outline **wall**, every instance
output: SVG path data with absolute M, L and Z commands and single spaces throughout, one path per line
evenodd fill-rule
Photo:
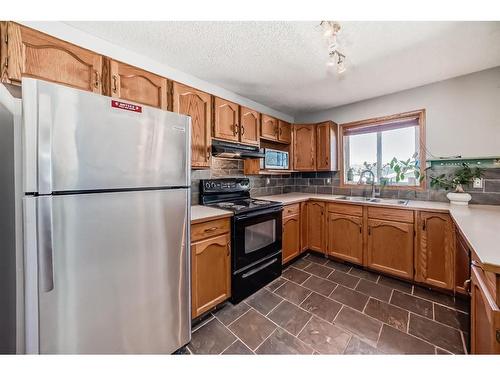
M 332 120 L 340 124 L 354 121 L 426 108 L 426 137 L 428 150 L 435 156 L 444 156 L 461 155 L 465 157 L 469 156 L 500 156 L 500 66 L 491 69 L 395 93 L 314 113 L 305 113 L 295 117 L 296 122 L 306 123 Z
M 225 89 L 173 68 L 161 62 L 149 58 L 132 51 L 86 33 L 62 22 L 48 21 L 25 21 L 19 23 L 61 39 L 104 55 L 115 59 L 141 68 L 154 73 L 185 84 L 209 93 L 251 108 L 260 112 L 268 114 L 289 122 L 293 122 L 293 116 L 275 110 L 262 104 L 258 103 Z
M 217 158 L 213 157 L 211 169 L 203 170 L 193 170 L 191 173 L 191 182 L 192 192 L 191 196 L 193 205 L 199 204 L 199 183 L 200 179 L 220 178 L 229 177 L 248 177 L 250 180 L 251 196 L 255 197 L 259 196 L 286 193 L 294 191 L 295 179 L 290 176 L 272 175 L 274 176 L 244 176 L 243 171 L 243 160 Z

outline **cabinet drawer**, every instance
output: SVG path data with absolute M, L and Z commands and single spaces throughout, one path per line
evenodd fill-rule
M 384 220 L 397 221 L 410 223 L 414 223 L 414 212 L 411 210 L 407 210 L 387 208 L 373 207 L 368 207 L 368 217 L 370 218 Z
M 196 224 L 191 225 L 191 241 L 193 242 L 228 232 L 230 231 L 230 219 L 217 219 L 219 220 L 214 220 Z
M 296 203 L 298 204 L 294 204 L 286 205 L 283 210 L 283 217 L 285 217 L 300 213 L 300 203 Z
M 356 216 L 362 216 L 363 207 L 361 205 L 343 204 L 335 203 L 331 203 L 329 204 L 328 205 L 328 211 L 331 212 L 341 214 Z

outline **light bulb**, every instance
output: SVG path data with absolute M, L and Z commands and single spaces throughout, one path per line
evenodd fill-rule
M 331 37 L 333 34 L 333 29 L 328 27 L 324 32 L 324 37 L 327 38 Z
M 326 64 L 328 66 L 332 67 L 336 65 L 337 63 L 337 61 L 334 53 L 329 55 L 328 60 Z

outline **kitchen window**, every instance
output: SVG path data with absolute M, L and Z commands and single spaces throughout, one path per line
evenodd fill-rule
M 423 188 L 423 176 L 425 161 L 425 110 L 411 112 L 354 122 L 340 125 L 341 157 L 341 186 L 355 187 L 373 183 L 387 187 Z

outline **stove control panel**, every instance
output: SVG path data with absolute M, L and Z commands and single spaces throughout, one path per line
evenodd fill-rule
M 246 191 L 250 190 L 250 183 L 248 178 L 229 178 L 225 179 L 220 179 L 200 180 L 200 191 L 203 193 L 226 193 Z

